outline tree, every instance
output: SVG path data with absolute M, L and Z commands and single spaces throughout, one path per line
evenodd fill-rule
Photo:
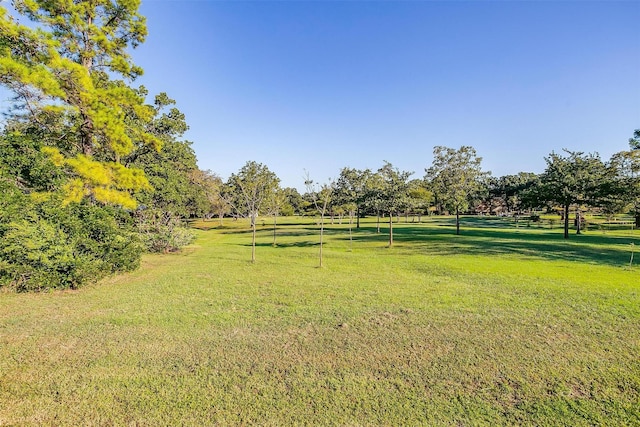
M 508 212 L 519 212 L 523 207 L 523 195 L 525 191 L 533 185 L 537 179 L 537 175 L 532 173 L 521 172 L 515 175 L 507 175 L 495 178 L 490 178 L 488 184 L 488 194 L 493 202 L 492 204 L 498 203 L 500 208 Z
M 458 150 L 441 146 L 436 146 L 433 151 L 434 157 L 432 166 L 426 170 L 425 179 L 436 194 L 439 201 L 451 211 L 455 211 L 456 219 L 456 234 L 460 234 L 460 228 L 459 215 L 470 207 L 470 199 L 483 189 L 482 181 L 489 175 L 481 170 L 481 162 L 482 158 L 477 156 L 474 148 L 470 146 L 462 146 Z
M 365 204 L 367 195 L 367 182 L 371 175 L 371 171 L 367 169 L 363 171 L 357 169 L 345 167 L 341 171 L 336 183 L 336 198 L 339 204 L 345 205 L 352 204 L 356 206 L 356 228 L 360 228 L 360 220 L 361 212 Z
M 383 192 L 384 186 L 382 175 L 379 173 L 374 173 L 369 176 L 365 183 L 365 201 L 364 203 L 366 208 L 376 213 L 377 220 L 376 225 L 376 232 L 380 234 L 380 219 L 381 213 L 384 209 L 384 196 Z
M 196 156 L 190 141 L 179 140 L 188 129 L 184 114 L 174 107 L 167 108 L 176 102 L 169 98 L 164 92 L 155 97 L 154 106 L 154 116 L 147 126 L 147 131 L 162 141 L 163 147 L 161 151 L 142 143 L 136 143 L 133 151 L 121 159 L 124 165 L 142 170 L 153 188 L 143 189 L 135 194 L 136 200 L 147 208 L 156 208 L 183 217 L 200 214 L 208 208 L 208 202 L 204 191 L 204 187 L 206 178 L 198 168 Z
M 255 262 L 256 221 L 258 215 L 265 206 L 266 202 L 273 192 L 278 188 L 279 178 L 264 165 L 253 161 L 248 161 L 239 171 L 237 174 L 232 174 L 229 179 L 227 184 L 231 192 L 235 197 L 229 201 L 233 204 L 234 209 L 238 214 L 249 218 L 252 231 L 252 254 L 251 261 Z
M 210 198 L 211 208 L 213 213 L 217 215 L 219 219 L 219 225 L 223 227 L 223 219 L 225 215 L 232 212 L 232 205 L 229 200 L 225 198 L 225 189 L 226 185 L 221 182 L 218 192 L 214 193 L 214 197 Z
M 277 220 L 278 216 L 283 208 L 287 202 L 287 195 L 282 188 L 276 188 L 268 195 L 266 202 L 266 210 L 267 214 L 273 216 L 273 242 L 272 244 L 275 248 L 276 244 Z
M 331 181 L 327 184 L 318 185 L 310 177 L 308 173 L 306 173 L 305 185 L 307 189 L 307 194 L 311 198 L 313 205 L 320 216 L 320 238 L 319 261 L 319 267 L 323 267 L 323 246 L 324 224 L 324 219 L 330 205 L 335 189 L 335 184 Z
M 409 207 L 414 210 L 418 217 L 418 222 L 421 222 L 421 217 L 424 212 L 427 212 L 433 200 L 433 194 L 426 186 L 424 180 L 414 179 L 409 182 L 409 190 L 408 194 L 409 198 Z
M 299 215 L 303 214 L 307 206 L 305 201 L 296 188 L 290 187 L 285 187 L 283 191 L 286 201 L 282 209 L 282 214 L 286 216 Z
M 401 171 L 390 163 L 385 161 L 383 166 L 378 171 L 382 184 L 380 194 L 381 206 L 389 215 L 389 247 L 393 247 L 393 214 L 398 212 L 408 203 L 408 197 L 409 185 L 408 180 L 413 172 Z
M 78 202 L 85 197 L 101 202 L 135 208 L 136 202 L 130 192 L 149 188 L 149 183 L 140 169 L 124 167 L 119 160 L 132 151 L 137 141 L 159 149 L 163 142 L 145 129 L 154 116 L 154 108 L 144 104 L 144 90 L 131 89 L 123 80 L 113 80 L 119 76 L 131 82 L 143 71 L 132 63 L 128 51 L 144 41 L 146 34 L 145 20 L 138 12 L 139 0 L 97 0 L 80 2 L 57 0 L 13 0 L 15 10 L 36 23 L 35 27 L 21 25 L 9 15 L 4 7 L 0 7 L 0 82 L 15 94 L 14 114 L 16 118 L 30 121 L 45 129 L 54 124 L 64 129 L 65 138 L 57 144 L 43 148 L 57 166 L 68 170 L 72 177 L 64 186 L 65 203 Z
M 635 226 L 640 228 L 640 149 L 633 149 L 635 150 L 624 151 L 614 154 L 609 163 L 609 167 L 614 177 L 614 185 L 612 191 L 609 192 L 611 197 L 610 202 L 618 208 L 631 205 L 634 214 Z
M 602 194 L 603 183 L 606 175 L 605 167 L 597 153 L 585 155 L 584 153 L 564 150 L 568 154 L 564 156 L 552 152 L 546 159 L 547 167 L 540 177 L 540 188 L 539 195 L 541 201 L 557 203 L 562 206 L 564 219 L 564 238 L 568 240 L 569 216 L 569 210 L 572 205 L 576 205 L 576 221 L 578 235 L 580 231 L 580 204 L 596 205 Z
M 203 172 L 205 177 L 203 181 L 204 192 L 209 204 L 207 212 L 207 216 L 214 214 L 218 216 L 219 220 L 219 225 L 222 226 L 224 215 L 230 212 L 231 208 L 230 204 L 224 197 L 224 184 L 222 180 L 218 175 L 211 171 L 208 170 Z
M 222 199 L 223 184 L 222 179 L 215 173 L 209 170 L 203 171 L 197 168 L 190 171 L 189 177 L 191 188 L 188 207 L 192 215 L 200 216 L 205 220 L 210 218 L 215 214 L 219 216 L 221 225 L 224 214 L 228 212 L 228 204 Z

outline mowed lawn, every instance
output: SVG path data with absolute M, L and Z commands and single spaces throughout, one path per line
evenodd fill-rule
M 111 278 L 76 291 L 29 294 L 0 293 L 0 425 L 529 425 L 640 425 L 640 266 L 629 267 L 632 241 L 640 249 L 639 231 L 591 231 L 563 242 L 561 230 L 521 226 L 499 219 L 466 219 L 460 236 L 455 235 L 451 219 L 425 219 L 424 223 L 395 224 L 395 246 L 387 249 L 386 224 L 377 235 L 374 220 L 368 218 L 350 241 L 347 224 L 327 225 L 324 268 L 318 268 L 318 227 L 310 220 L 283 218 L 274 248 L 268 218 L 258 232 L 257 263 L 251 264 L 251 236 L 245 221 L 200 222 L 197 242 L 178 254 L 145 256 L 141 270 Z

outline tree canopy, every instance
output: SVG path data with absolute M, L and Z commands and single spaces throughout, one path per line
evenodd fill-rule
M 463 146 L 457 149 L 440 146 L 435 146 L 433 152 L 433 161 L 432 166 L 425 170 L 425 178 L 441 203 L 456 215 L 456 234 L 460 233 L 459 214 L 469 209 L 471 197 L 483 189 L 483 180 L 488 174 L 482 171 L 481 166 L 482 158 L 477 156 L 474 148 L 470 146 Z
M 115 80 L 118 76 L 130 82 L 143 71 L 132 63 L 128 51 L 144 41 L 146 34 L 145 19 L 138 14 L 139 1 L 134 0 L 75 2 L 56 0 L 15 0 L 14 4 L 16 11 L 26 16 L 37 25 L 33 28 L 19 23 L 0 5 L 0 82 L 14 93 L 14 112 L 16 118 L 36 123 L 46 130 L 51 127 L 54 133 L 63 127 L 65 139 L 61 144 L 50 144 L 42 149 L 58 167 L 68 170 L 73 177 L 64 185 L 65 202 L 78 201 L 87 196 L 99 201 L 134 208 L 136 203 L 130 192 L 151 188 L 141 169 L 124 167 L 119 160 L 133 151 L 136 144 L 140 143 L 160 148 L 163 142 L 145 128 L 154 117 L 154 108 L 144 103 L 145 91 L 129 87 L 124 80 Z
M 231 202 L 237 214 L 250 218 L 252 231 L 252 262 L 255 262 L 255 250 L 256 220 L 259 214 L 263 213 L 273 192 L 277 190 L 279 183 L 279 178 L 263 164 L 253 161 L 249 161 L 236 173 L 231 175 L 227 183 L 230 192 Z
M 564 214 L 564 238 L 568 239 L 569 210 L 571 205 L 578 204 L 584 204 L 595 205 L 601 193 L 603 181 L 606 173 L 604 165 L 597 154 L 587 154 L 565 150 L 565 156 L 552 152 L 545 160 L 548 166 L 541 176 L 539 197 L 545 202 L 553 202 L 562 206 Z

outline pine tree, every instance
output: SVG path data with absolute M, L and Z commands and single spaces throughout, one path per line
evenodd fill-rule
M 138 12 L 139 0 L 101 0 L 79 1 L 49 0 L 13 0 L 13 6 L 16 12 L 34 22 L 35 26 L 23 25 L 0 6 L 0 82 L 14 93 L 14 116 L 47 128 L 51 122 L 62 123 L 64 128 L 63 138 L 43 149 L 58 167 L 65 169 L 72 176 L 63 188 L 66 203 L 79 201 L 86 197 L 100 202 L 132 208 L 137 204 L 130 193 L 151 187 L 142 170 L 123 166 L 119 160 L 130 153 L 137 144 L 147 144 L 159 150 L 162 141 L 146 129 L 154 117 L 155 109 L 144 103 L 145 89 L 137 90 L 127 85 L 143 72 L 132 62 L 127 50 L 137 46 L 144 41 L 146 34 L 145 20 Z

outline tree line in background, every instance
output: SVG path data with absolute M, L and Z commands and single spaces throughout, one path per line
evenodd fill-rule
M 15 11 L 38 25 L 24 26 L 0 5 L 0 83 L 13 93 L 13 103 L 0 132 L 0 285 L 18 290 L 77 287 L 111 273 L 136 269 L 143 251 L 172 252 L 189 243 L 194 236 L 185 224 L 186 218 L 249 218 L 252 231 L 252 261 L 255 257 L 256 225 L 259 217 L 273 219 L 273 245 L 276 241 L 277 218 L 284 215 L 318 215 L 322 242 L 325 220 L 346 220 L 357 229 L 364 214 L 377 217 L 377 232 L 383 217 L 389 224 L 389 246 L 393 246 L 393 218 L 437 214 L 456 215 L 456 233 L 460 233 L 460 214 L 521 215 L 535 208 L 557 209 L 564 221 L 564 235 L 568 237 L 570 210 L 576 212 L 579 233 L 583 209 L 594 208 L 608 215 L 630 211 L 640 227 L 640 130 L 636 130 L 628 150 L 616 154 L 605 163 L 597 155 L 576 152 L 550 153 L 543 174 L 523 173 L 495 178 L 481 169 L 481 159 L 472 147 L 435 147 L 433 163 L 418 180 L 386 161 L 377 171 L 343 168 L 335 179 L 319 184 L 307 176 L 303 195 L 294 188 L 281 188 L 279 178 L 264 165 L 250 161 L 225 182 L 213 172 L 199 170 L 191 142 L 181 139 L 188 128 L 184 116 L 166 94 L 160 93 L 149 102 L 146 88 L 132 85 L 143 71 L 130 60 L 129 51 L 144 41 L 147 32 L 144 18 L 138 12 L 139 0 L 97 0 L 90 2 L 64 2 L 60 0 L 14 0 Z
M 583 214 L 588 211 L 597 212 L 609 217 L 622 213 L 631 213 L 635 227 L 640 227 L 640 130 L 636 130 L 629 142 L 631 149 L 614 154 L 606 163 L 596 154 L 567 151 L 561 154 L 553 152 L 546 158 L 547 168 L 540 174 L 522 172 L 515 175 L 493 177 L 481 168 L 481 159 L 473 147 L 465 146 L 456 149 L 440 146 L 434 148 L 432 165 L 426 169 L 422 179 L 411 179 L 412 172 L 402 171 L 386 161 L 377 171 L 343 168 L 338 177 L 320 185 L 306 176 L 306 193 L 301 195 L 295 188 L 279 188 L 279 179 L 264 165 L 250 161 L 226 183 L 218 181 L 214 193 L 216 202 L 208 216 L 217 215 L 221 222 L 224 216 L 249 217 L 253 232 L 253 245 L 252 260 L 255 260 L 255 225 L 258 215 L 273 217 L 275 246 L 275 228 L 278 215 L 317 215 L 320 219 L 320 262 L 322 266 L 322 238 L 326 216 L 341 223 L 345 220 L 359 228 L 361 216 L 375 216 L 377 220 L 376 232 L 380 232 L 381 217 L 388 223 L 389 247 L 393 246 L 393 220 L 402 216 L 420 222 L 423 215 L 455 215 L 456 234 L 460 234 L 460 214 L 516 216 L 528 215 L 530 221 L 540 220 L 536 212 L 543 211 L 558 214 L 563 221 L 564 239 L 569 237 L 570 214 L 574 214 L 577 234 L 581 233 L 584 222 Z

